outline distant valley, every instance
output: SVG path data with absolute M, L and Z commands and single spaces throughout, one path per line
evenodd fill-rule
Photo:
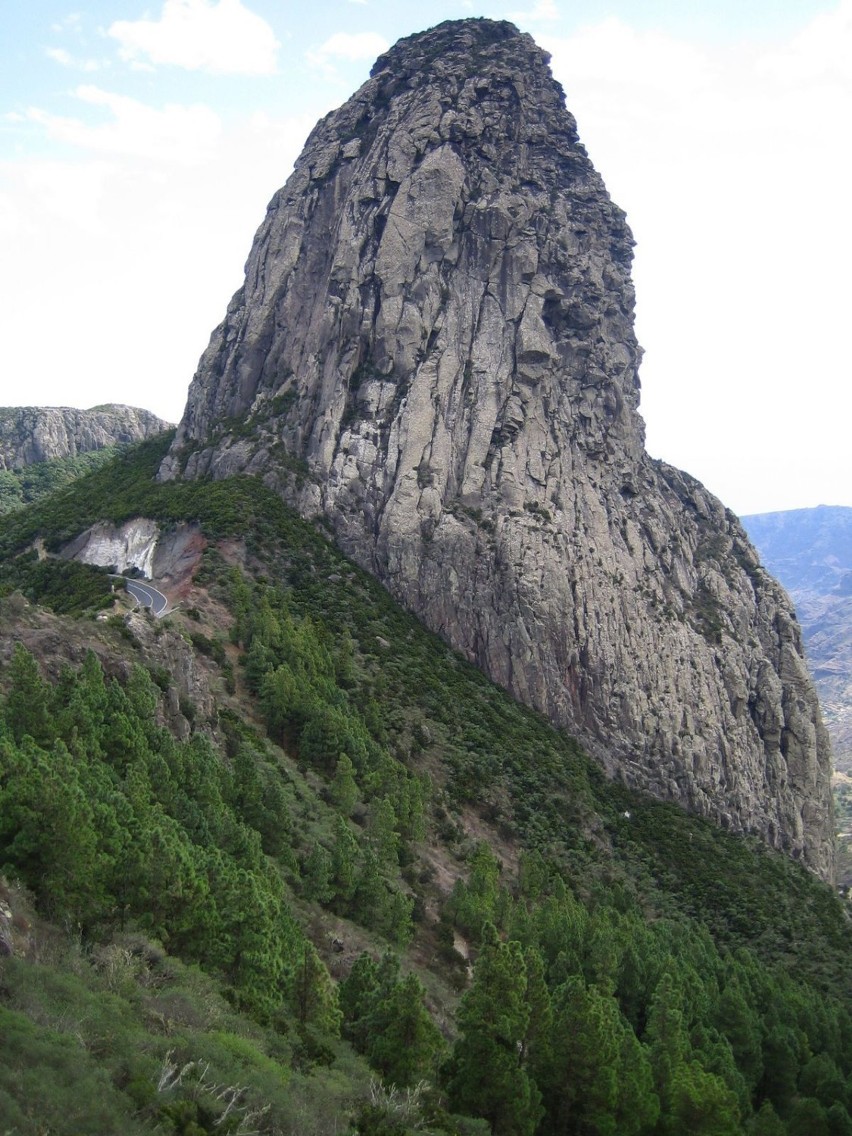
M 742 518 L 743 522 L 767 569 L 778 578 L 793 599 L 801 623 L 806 650 L 833 742 L 836 768 L 847 773 L 852 772 L 852 507 L 822 507 L 762 514 Z

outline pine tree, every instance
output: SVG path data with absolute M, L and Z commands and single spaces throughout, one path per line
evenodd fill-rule
M 302 889 L 306 898 L 324 904 L 329 902 L 335 894 L 332 882 L 332 858 L 322 845 L 315 844 L 306 859 L 302 871 Z
M 552 1040 L 553 1014 L 550 994 L 545 981 L 543 961 L 539 952 L 534 948 L 527 948 L 524 955 L 527 980 L 526 1000 L 529 1011 L 528 1023 L 523 1043 L 523 1059 L 531 1076 L 540 1086 L 542 1075 L 547 1066 Z
M 688 1133 L 692 1136 L 741 1136 L 742 1129 L 736 1096 L 720 1078 L 703 1070 L 698 1061 L 688 1061 L 679 1065 L 675 1070 L 669 1091 L 669 1106 L 663 1116 L 665 1131 L 673 1136 Z M 817 1136 L 812 1130 L 808 1136 Z
M 334 777 L 331 788 L 331 796 L 336 808 L 345 816 L 349 816 L 358 800 L 359 792 L 354 773 L 354 767 L 350 759 L 345 753 L 341 753 L 338 758 Z
M 776 1022 L 770 1025 L 763 1040 L 762 1051 L 763 1063 L 763 1074 L 758 1090 L 759 1097 L 769 1100 L 780 1117 L 786 1116 L 797 1090 L 797 1080 L 799 1069 L 799 1046 L 796 1036 L 789 1027 Z
M 693 1054 L 705 1071 L 719 1077 L 730 1090 L 735 1094 L 741 1114 L 748 1115 L 751 1111 L 752 1094 L 746 1079 L 738 1067 L 732 1048 L 726 1037 L 713 1027 L 698 1022 L 693 1028 L 690 1037 Z
M 370 1062 L 382 1075 L 386 1083 L 408 1088 L 430 1074 L 443 1044 L 441 1034 L 424 1005 L 424 989 L 415 975 L 409 975 L 384 995 L 379 994 L 369 1018 L 369 1040 L 367 1055 Z
M 153 718 L 159 702 L 159 693 L 147 669 L 139 664 L 134 664 L 132 668 L 125 687 L 125 692 L 134 716 L 143 723 Z
M 400 839 L 397 829 L 397 821 L 393 805 L 389 797 L 385 796 L 378 801 L 373 803 L 370 813 L 369 831 L 374 850 L 380 864 L 385 867 L 397 867 L 399 862 L 398 856 Z
M 655 1086 L 664 1116 L 670 1113 L 672 1087 L 675 1075 L 690 1055 L 690 1046 L 683 1019 L 680 990 L 670 971 L 666 971 L 658 983 L 651 1000 L 646 1031 L 643 1040 L 649 1051 Z
M 341 983 L 339 991 L 340 1006 L 344 1019 L 343 1033 L 359 1052 L 365 1052 L 368 1044 L 370 1027 L 370 1017 L 374 1004 L 379 985 L 379 968 L 374 959 L 364 951 L 356 960 L 345 980 Z
M 49 745 L 56 736 L 52 719 L 51 690 L 42 678 L 36 660 L 20 643 L 15 643 L 8 670 L 10 685 L 5 707 L 6 722 L 16 741 L 20 742 L 28 734 L 38 745 Z
M 622 1020 L 618 1073 L 618 1098 L 616 1114 L 616 1130 L 619 1136 L 640 1136 L 653 1130 L 660 1114 L 660 1103 L 654 1085 L 653 1071 L 645 1049 L 636 1037 L 626 1020 Z
M 846 1084 L 834 1061 L 825 1053 L 819 1053 L 810 1058 L 800 1071 L 798 1082 L 798 1087 L 801 1095 L 816 1098 L 827 1110 L 835 1103 L 845 1104 L 847 1095 Z
M 305 940 L 295 968 L 290 998 L 290 1005 L 300 1026 L 310 1028 L 326 1035 L 335 1036 L 339 1035 L 342 1018 L 336 987 L 312 943 Z
M 249 871 L 238 861 L 217 849 L 208 849 L 199 857 L 209 885 L 213 911 L 200 954 L 200 962 L 221 971 L 236 990 L 238 1000 L 251 1011 L 268 1017 L 275 1013 L 283 999 L 285 988 L 300 963 L 298 952 L 303 939 L 278 889 L 280 885 L 272 871 L 268 875 L 259 864 Z M 188 948 L 198 950 L 197 942 Z
M 786 1136 L 787 1132 L 786 1127 L 777 1114 L 769 1101 L 765 1100 L 755 1117 L 749 1130 L 750 1136 Z
M 844 1105 L 837 1100 L 827 1109 L 826 1116 L 830 1136 L 852 1136 L 852 1118 Z M 852 1100 L 849 1105 L 852 1106 Z
M 483 946 L 474 971 L 472 986 L 463 999 L 458 1014 L 460 1034 L 446 1068 L 446 1084 L 451 1107 L 456 1111 L 481 1117 L 489 1121 L 495 1136 L 532 1136 L 542 1113 L 539 1093 L 522 1064 L 522 1051 L 529 1021 L 529 1011 L 526 1001 L 526 973 L 522 951 L 518 943 L 500 943 L 492 924 L 485 923 L 482 934 Z
M 62 741 L 56 740 L 49 754 L 37 746 L 27 733 L 18 747 L 5 740 L 0 748 L 0 865 L 21 878 L 36 894 L 50 912 L 75 924 L 86 924 L 102 916 L 108 900 L 105 887 L 110 868 L 100 849 L 94 811 L 81 782 L 80 768 Z
M 381 874 L 377 857 L 372 849 L 368 848 L 361 859 L 352 904 L 352 912 L 355 918 L 364 925 L 382 928 L 386 922 L 388 902 L 390 897 L 388 886 Z
M 537 900 L 545 893 L 549 880 L 549 871 L 546 863 L 540 852 L 536 850 L 531 852 L 525 851 L 521 853 L 518 869 L 518 890 L 522 898 L 532 903 Z
M 761 1031 L 757 1016 L 747 1003 L 741 984 L 732 976 L 722 992 L 713 1017 L 714 1023 L 730 1044 L 737 1068 L 744 1077 L 750 1091 L 759 1083 L 763 1072 L 763 1061 L 761 1047 Z
M 397 888 L 391 891 L 387 906 L 385 920 L 385 931 L 388 938 L 399 948 L 406 948 L 412 940 L 414 933 L 413 915 L 414 903 L 413 898 Z
M 493 922 L 496 917 L 500 887 L 499 882 L 500 866 L 489 846 L 483 841 L 476 846 L 470 862 L 470 874 L 467 882 L 458 880 L 448 902 L 448 913 L 455 925 L 475 941 L 477 941 L 484 923 Z
M 574 976 L 560 986 L 553 995 L 553 1023 L 547 1073 L 542 1082 L 549 1130 L 554 1133 L 578 1133 L 592 1131 L 604 1136 L 615 1136 L 619 1096 L 618 1078 L 621 1041 L 617 1008 L 612 1000 L 600 994 L 595 987 L 587 987 L 581 976 Z
M 331 852 L 332 880 L 335 896 L 344 903 L 348 903 L 354 896 L 357 878 L 359 855 L 359 848 L 353 832 L 345 819 L 338 815 L 335 821 L 334 843 Z
M 800 1097 L 794 1103 L 787 1121 L 787 1136 L 830 1136 L 826 1113 L 821 1104 L 813 1098 Z

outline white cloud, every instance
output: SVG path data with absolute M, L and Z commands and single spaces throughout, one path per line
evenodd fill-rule
M 685 92 L 694 90 L 708 83 L 710 67 L 706 53 L 698 47 L 657 31 L 637 31 L 616 17 L 611 17 L 598 24 L 585 27 L 573 36 L 564 38 L 546 37 L 541 42 L 553 53 L 554 71 L 566 87 L 593 84 L 601 89 L 616 90 L 621 99 L 625 88 L 655 89 L 668 95 L 682 97 Z
M 150 118 L 141 111 L 141 133 L 127 135 L 138 108 L 114 101 L 115 96 L 89 90 L 88 96 L 114 119 L 106 136 L 82 125 L 41 117 L 41 125 L 80 147 L 63 160 L 21 159 L 0 164 L 0 308 L 4 313 L 4 399 L 32 404 L 88 406 L 112 400 L 146 407 L 175 422 L 181 415 L 189 383 L 201 352 L 240 282 L 253 228 L 262 221 L 269 198 L 285 180 L 317 114 L 281 118 L 261 114 L 220 129 L 189 164 L 181 154 L 182 145 L 192 145 L 191 119 L 169 117 L 167 108 Z M 165 131 L 172 139 L 155 162 L 148 153 Z M 45 313 L 49 313 L 50 335 L 45 335 Z
M 99 235 L 103 229 L 102 209 L 111 166 L 101 159 L 83 163 L 46 160 L 0 166 L 0 231 L 13 243 L 31 242 L 38 247 L 44 240 L 44 234 L 54 223 L 90 236 Z
M 164 64 L 221 74 L 245 74 L 258 75 L 275 73 L 279 44 L 269 23 L 235 0 L 165 0 L 159 20 L 117 21 L 109 27 L 108 34 L 120 42 L 120 57 L 131 63 Z
M 326 80 L 340 82 L 341 78 L 338 68 L 340 64 L 356 64 L 366 62 L 372 64 L 376 57 L 388 50 L 389 44 L 380 34 L 371 32 L 360 33 L 335 33 L 316 48 L 306 52 L 306 59 L 309 65 L 321 74 Z
M 29 108 L 27 117 L 45 128 L 49 136 L 58 142 L 103 154 L 139 157 L 163 163 L 175 162 L 181 165 L 198 164 L 217 141 L 221 132 L 221 123 L 217 114 L 207 106 L 199 104 L 188 106 L 168 104 L 158 109 L 125 96 L 112 93 L 90 84 L 76 88 L 75 97 L 88 105 L 105 109 L 112 115 L 109 121 L 95 126 L 78 118 L 54 115 L 37 108 Z
M 852 55 L 852 0 L 843 0 L 835 9 L 819 13 L 791 42 L 780 49 L 766 54 L 760 61 L 760 73 L 786 83 L 804 80 L 827 80 L 832 78 L 848 82 Z
M 849 298 L 847 266 L 852 258 L 852 231 L 837 218 L 852 194 L 852 167 L 840 140 L 852 119 L 851 0 L 844 0 L 784 44 L 702 45 L 608 20 L 564 38 L 542 38 L 591 157 L 616 202 L 625 209 L 636 239 L 637 332 L 645 349 L 642 408 L 651 452 L 695 474 L 735 510 L 746 513 L 819 504 L 820 500 L 848 498 L 851 479 L 845 434 L 852 414 L 852 386 L 845 335 Z
M 63 19 L 52 24 L 50 29 L 55 33 L 61 33 L 68 29 L 78 30 L 82 22 L 82 15 L 78 12 L 72 12 Z
M 60 48 L 48 48 L 45 53 L 49 58 L 63 66 L 72 66 L 72 58 L 70 54 L 67 50 Z
M 96 59 L 80 59 L 76 58 L 63 48 L 47 48 L 45 51 L 46 56 L 62 66 L 86 72 L 94 72 L 101 69 L 101 65 Z
M 332 59 L 341 59 L 352 62 L 357 61 L 372 61 L 388 49 L 389 44 L 380 34 L 371 32 L 360 33 L 336 33 L 308 55 L 310 61 L 316 63 L 325 63 Z
M 534 6 L 529 11 L 517 11 L 509 13 L 507 18 L 518 24 L 554 21 L 560 18 L 558 9 L 554 0 L 536 0 Z

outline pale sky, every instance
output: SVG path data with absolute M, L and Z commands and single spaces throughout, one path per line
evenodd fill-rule
M 479 15 L 511 19 L 547 48 L 589 154 L 634 231 L 638 337 L 645 350 L 642 403 L 649 452 L 694 474 L 738 514 L 829 504 L 852 505 L 852 369 L 847 341 L 852 333 L 852 0 L 530 0 L 438 0 L 427 7 L 411 0 L 316 0 L 309 6 L 281 0 L 98 0 L 88 2 L 0 0 L 0 405 L 91 405 L 111 401 L 143 406 L 176 423 L 201 352 L 239 285 L 254 232 L 318 117 L 344 101 L 364 81 L 377 54 L 399 38 L 449 18 Z

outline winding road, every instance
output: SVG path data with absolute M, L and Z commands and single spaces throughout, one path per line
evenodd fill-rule
M 166 614 L 168 606 L 168 599 L 164 594 L 151 585 L 124 577 L 119 577 L 125 580 L 126 590 L 144 607 L 150 608 L 154 616 L 158 618 Z

